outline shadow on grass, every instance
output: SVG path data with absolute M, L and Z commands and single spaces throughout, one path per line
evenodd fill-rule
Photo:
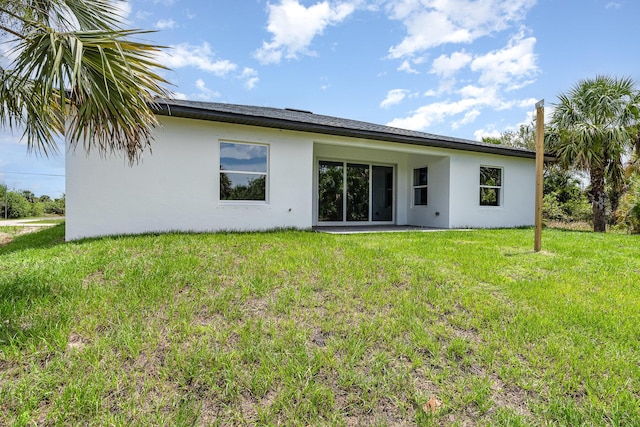
M 44 249 L 64 244 L 65 228 L 65 224 L 63 223 L 52 227 L 48 227 L 36 232 L 20 235 L 16 237 L 9 243 L 0 246 L 0 255 L 31 249 Z

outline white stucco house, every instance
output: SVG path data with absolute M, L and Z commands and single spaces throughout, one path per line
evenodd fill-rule
M 299 110 L 173 100 L 162 100 L 156 111 L 163 126 L 156 128 L 152 154 L 144 153 L 141 163 L 131 168 L 123 157 L 101 158 L 98 154 L 66 150 L 66 239 L 70 240 L 94 236 L 169 231 L 263 230 L 282 227 L 308 229 L 317 226 L 390 225 L 409 225 L 440 228 L 478 227 L 506 227 L 532 225 L 534 221 L 535 153 L 531 151 L 442 136 L 315 114 Z

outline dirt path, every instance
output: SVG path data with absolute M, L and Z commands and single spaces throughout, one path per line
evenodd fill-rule
M 64 220 L 64 217 L 44 217 L 42 218 L 30 218 L 26 219 L 4 220 L 0 221 L 0 227 L 11 227 L 12 229 L 8 231 L 0 231 L 0 245 L 5 245 L 9 243 L 18 236 L 38 231 L 43 228 L 57 225 L 59 222 L 46 223 L 41 221 L 53 220 L 57 221 L 61 219 Z
M 38 218 L 28 218 L 20 219 L 0 220 L 0 227 L 8 226 L 11 227 L 47 227 L 54 226 L 58 224 L 58 222 L 45 223 L 40 221 L 55 221 L 64 220 L 66 217 L 42 217 Z

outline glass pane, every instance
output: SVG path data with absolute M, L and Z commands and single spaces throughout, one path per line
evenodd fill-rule
M 266 201 L 266 175 L 235 173 L 226 173 L 222 172 L 220 175 L 220 200 L 243 200 Z
M 267 172 L 267 156 L 268 150 L 266 145 L 226 143 L 222 142 L 220 145 L 220 169 L 238 172 Z
M 355 164 L 347 164 L 347 221 L 369 221 L 369 165 Z
M 424 168 L 420 168 L 414 169 L 414 173 L 413 186 L 417 186 L 428 185 L 428 172 L 427 167 L 422 167 Z
M 318 191 L 319 195 L 318 212 L 318 221 L 343 221 L 343 183 L 344 179 L 343 174 L 343 163 L 339 162 L 319 161 L 319 172 Z
M 372 206 L 371 221 L 393 221 L 393 168 L 385 166 L 372 166 Z
M 498 168 L 486 167 L 480 167 L 480 185 L 489 186 L 498 186 L 498 187 L 502 185 L 502 169 Z
M 480 206 L 500 206 L 499 194 L 500 196 L 500 190 L 496 188 L 480 188 Z
M 427 205 L 427 199 L 428 191 L 427 187 L 424 187 L 420 188 L 415 188 L 414 191 L 414 205 L 418 206 L 423 205 Z

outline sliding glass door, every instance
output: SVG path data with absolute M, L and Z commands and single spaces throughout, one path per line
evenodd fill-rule
M 320 161 L 318 169 L 318 222 L 361 223 L 375 221 L 393 222 L 393 167 L 358 163 L 327 161 Z

